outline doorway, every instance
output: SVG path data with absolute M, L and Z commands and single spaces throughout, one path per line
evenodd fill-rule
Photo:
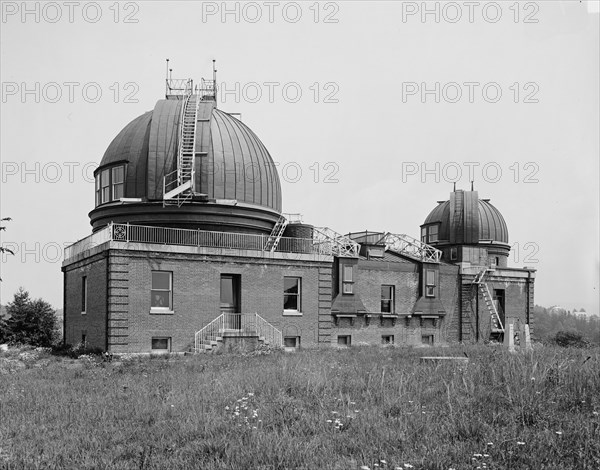
M 494 289 L 493 296 L 493 300 L 499 315 L 502 325 L 505 325 L 505 289 Z
M 220 281 L 220 306 L 221 314 L 224 314 L 225 329 L 236 330 L 241 329 L 241 276 L 232 274 L 222 274 Z

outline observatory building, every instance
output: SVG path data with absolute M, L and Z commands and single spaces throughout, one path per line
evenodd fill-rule
M 500 340 L 508 323 L 532 323 L 535 269 L 507 267 L 510 250 L 505 219 L 488 199 L 479 199 L 477 191 L 454 190 L 447 201 L 439 202 L 422 224 L 420 241 L 403 234 L 366 231 L 342 235 L 329 228 L 312 226 L 299 215 L 283 213 L 281 187 L 276 167 L 264 144 L 244 123 L 217 107 L 215 79 L 194 86 L 191 80 L 166 79 L 166 98 L 158 101 L 152 110 L 132 120 L 110 143 L 95 174 L 95 206 L 89 214 L 93 233 L 65 249 L 64 272 L 64 328 L 66 345 L 80 343 L 114 353 L 207 352 L 231 343 L 270 344 L 288 349 L 356 345 L 443 345 L 458 342 Z

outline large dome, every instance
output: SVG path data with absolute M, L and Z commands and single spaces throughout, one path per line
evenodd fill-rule
M 153 110 L 134 119 L 116 136 L 108 147 L 96 172 L 96 208 L 89 214 L 94 231 L 112 221 L 215 230 L 269 233 L 281 212 L 281 186 L 275 165 L 268 151 L 253 131 L 238 119 L 216 108 L 216 101 L 199 99 L 195 135 L 194 181 L 196 193 L 203 194 L 181 205 L 163 205 L 163 178 L 176 169 L 183 99 L 166 99 L 158 101 Z M 134 198 L 142 201 L 122 203 L 120 198 Z
M 427 217 L 424 224 L 420 227 L 424 228 L 437 225 L 437 240 L 431 240 L 432 244 L 444 242 L 460 244 L 497 243 L 508 244 L 508 232 L 506 223 L 500 211 L 490 203 L 488 199 L 479 199 L 476 191 L 459 191 L 452 192 L 450 200 L 440 201 Z

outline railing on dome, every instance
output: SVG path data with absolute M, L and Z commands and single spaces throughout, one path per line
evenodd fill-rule
M 438 263 L 440 262 L 442 255 L 441 251 L 407 235 L 401 234 L 394 234 L 388 232 L 377 244 L 385 243 L 385 249 L 396 252 L 409 257 L 416 259 L 420 261 Z
M 193 90 L 193 79 L 178 79 L 166 78 L 166 86 L 165 97 L 168 99 L 183 99 L 192 94 Z
M 214 247 L 215 248 L 264 251 L 264 247 L 269 236 L 237 233 L 210 231 L 111 223 L 102 229 L 64 249 L 64 259 L 69 259 L 84 251 L 109 241 L 132 243 L 148 243 L 166 245 Z M 276 252 L 302 254 L 313 254 L 333 256 L 357 256 L 359 245 L 350 240 L 350 245 L 348 242 L 332 236 L 326 237 L 320 234 L 323 229 L 314 229 L 315 238 L 299 238 L 281 237 Z M 343 251 L 340 247 L 346 247 Z

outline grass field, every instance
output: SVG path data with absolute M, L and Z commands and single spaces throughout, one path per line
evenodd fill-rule
M 600 469 L 600 349 L 540 348 L 529 354 L 511 354 L 498 347 L 468 346 L 442 349 L 359 348 L 259 355 L 201 355 L 194 357 L 149 358 L 107 363 L 91 358 L 71 360 L 33 352 L 0 352 L 0 446 L 0 468 L 139 469 L 359 469 L 364 468 L 441 469 Z M 420 363 L 421 355 L 465 355 L 470 359 L 468 365 Z

